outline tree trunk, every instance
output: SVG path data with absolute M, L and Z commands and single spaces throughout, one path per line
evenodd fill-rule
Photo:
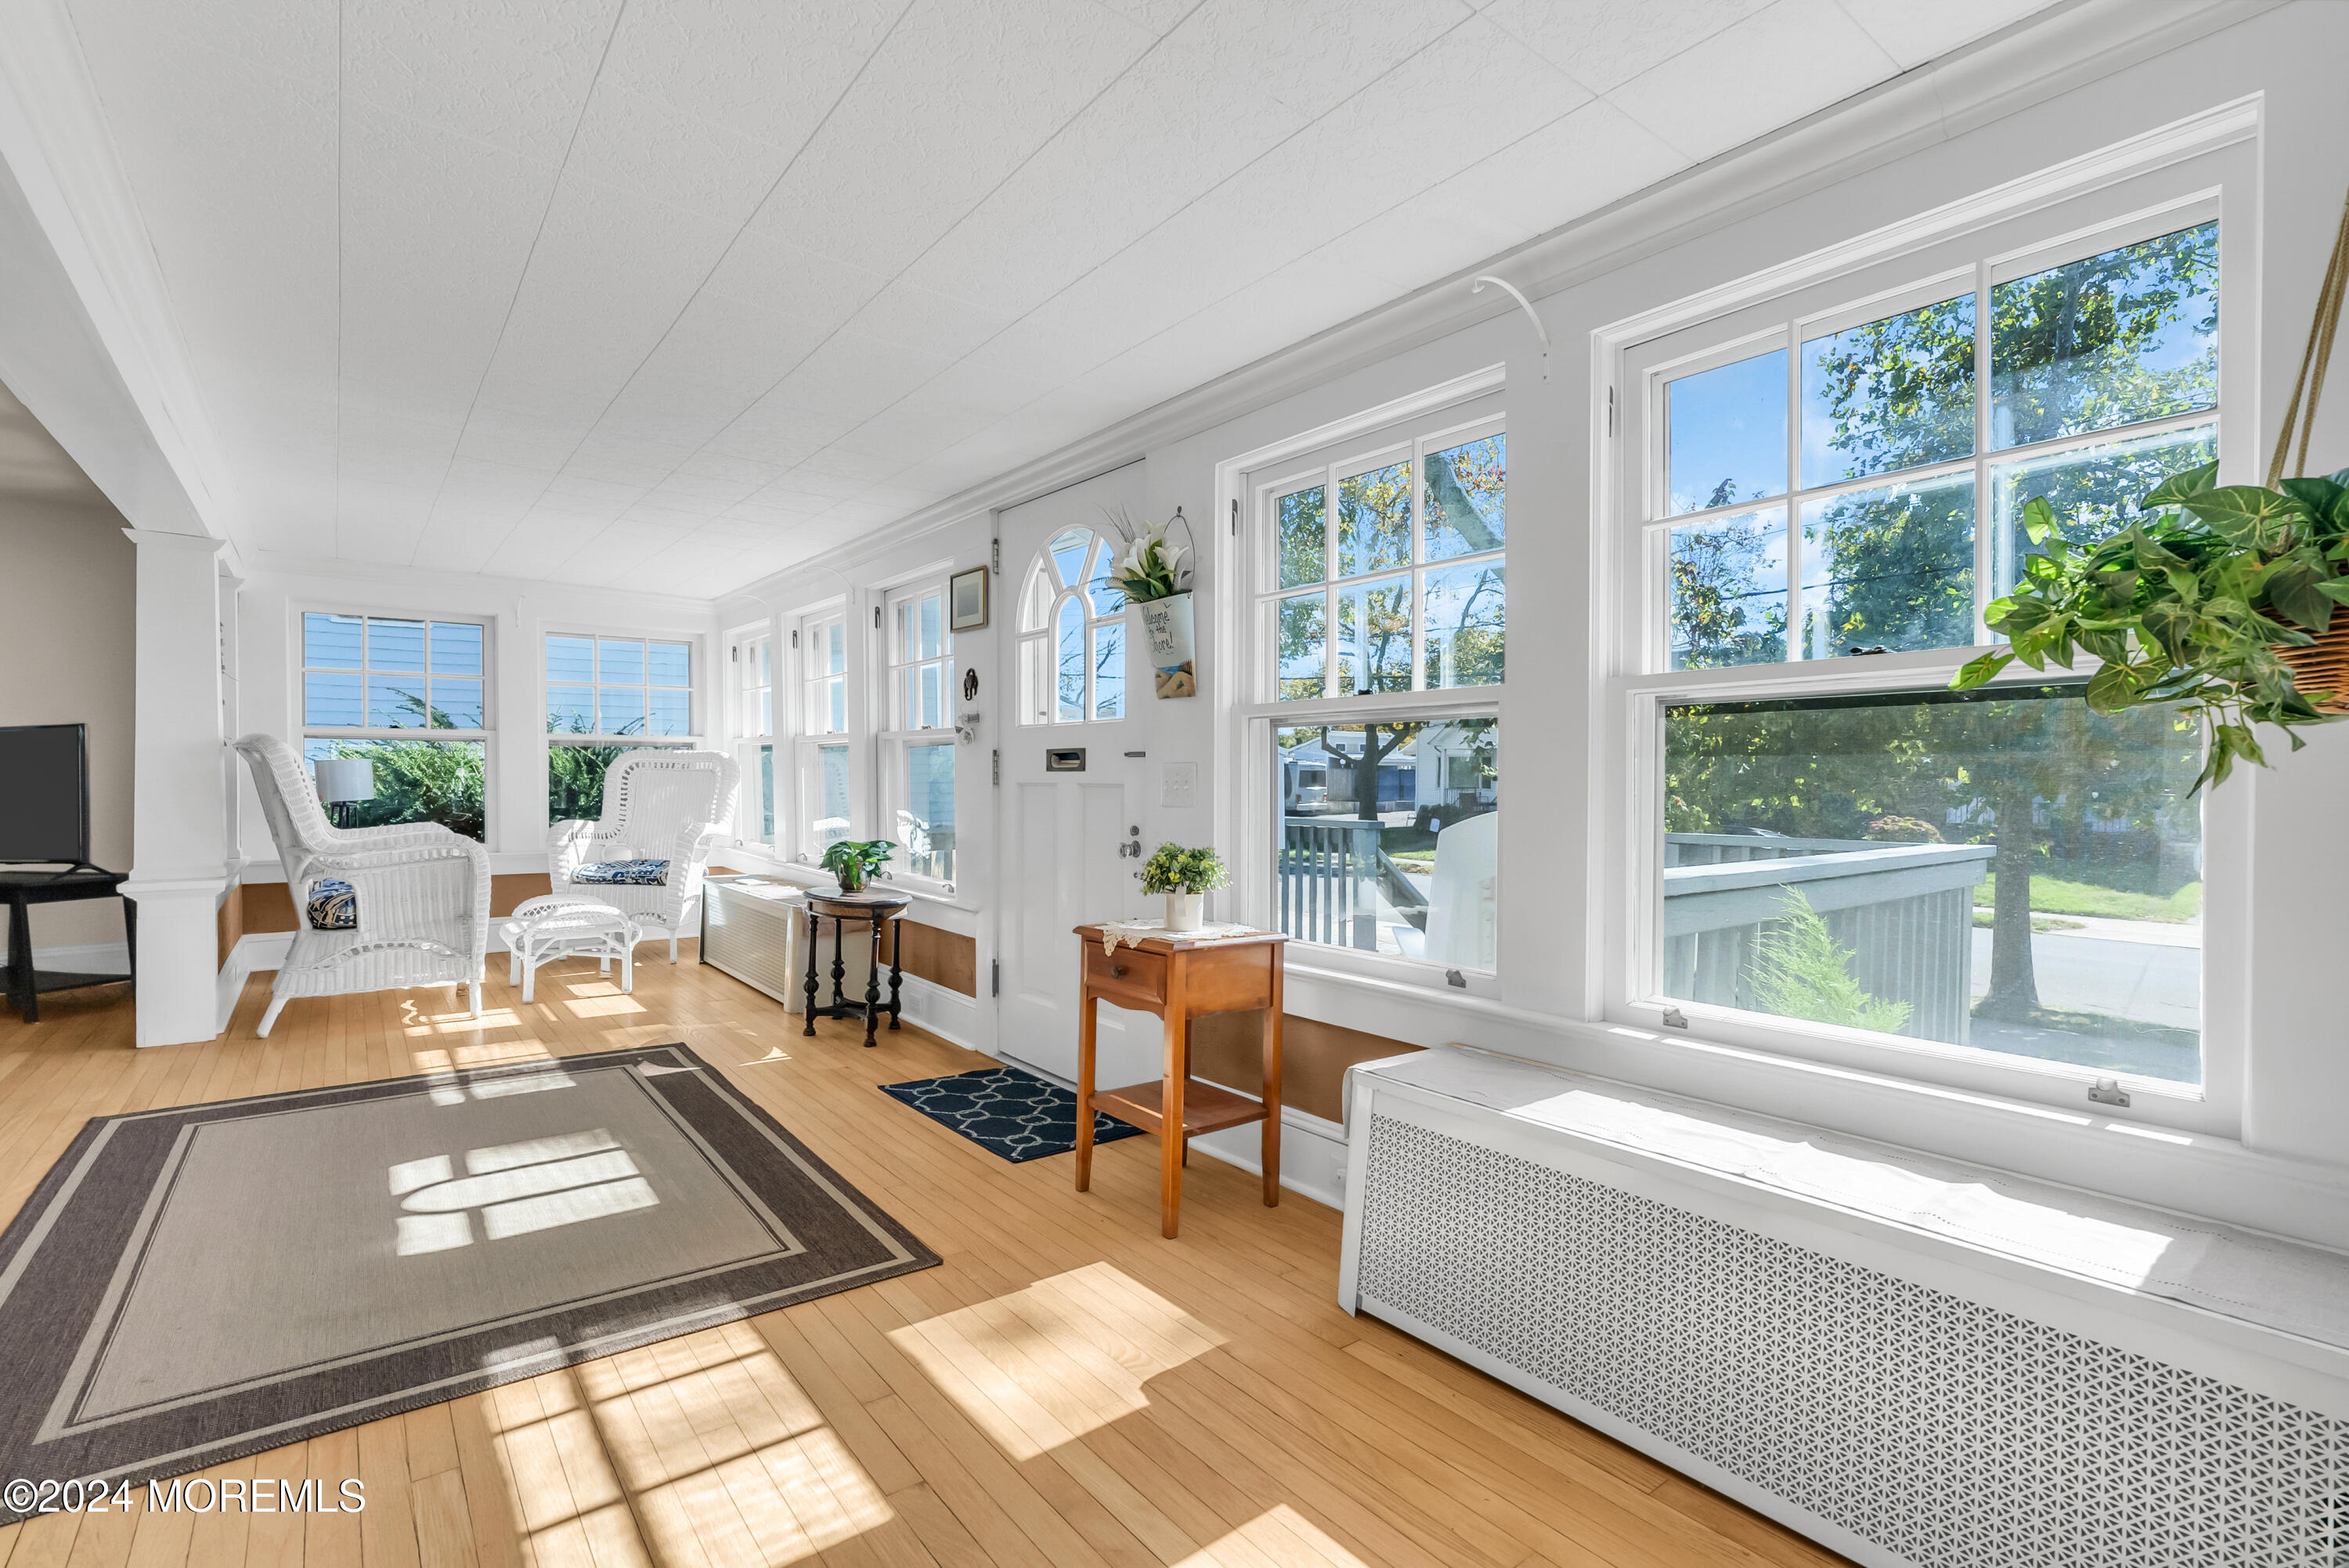
M 1988 992 L 1978 1011 L 1982 1016 L 2027 1022 L 2039 1009 L 2032 946 L 2030 892 L 2036 836 L 2033 820 L 2033 791 L 2027 783 L 2017 781 L 2000 790 L 1995 802 L 1995 882 L 1991 975 Z

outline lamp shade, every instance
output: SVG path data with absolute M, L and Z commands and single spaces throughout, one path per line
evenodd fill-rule
M 370 799 L 374 794 L 372 763 L 364 759 L 341 758 L 317 759 L 314 765 L 319 798 L 324 802 L 330 803 Z

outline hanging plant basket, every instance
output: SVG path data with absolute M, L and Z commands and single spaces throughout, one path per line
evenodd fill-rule
M 2311 646 L 2279 649 L 2279 657 L 2292 669 L 2296 687 L 2321 711 L 2337 715 L 2349 714 L 2349 613 L 2336 611 L 2331 628 L 2319 635 Z M 2321 699 L 2313 694 L 2332 693 Z

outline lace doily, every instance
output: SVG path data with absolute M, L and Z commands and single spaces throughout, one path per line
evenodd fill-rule
M 1141 940 L 1150 936 L 1164 935 L 1190 940 L 1209 940 L 1268 934 L 1257 928 L 1233 923 L 1207 922 L 1196 930 L 1169 933 L 1162 918 L 1100 923 L 1104 954 L 1114 952 L 1121 944 L 1138 946 Z

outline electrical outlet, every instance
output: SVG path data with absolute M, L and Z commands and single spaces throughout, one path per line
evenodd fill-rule
M 1193 762 L 1162 763 L 1161 807 L 1190 807 L 1195 803 L 1197 765 Z

